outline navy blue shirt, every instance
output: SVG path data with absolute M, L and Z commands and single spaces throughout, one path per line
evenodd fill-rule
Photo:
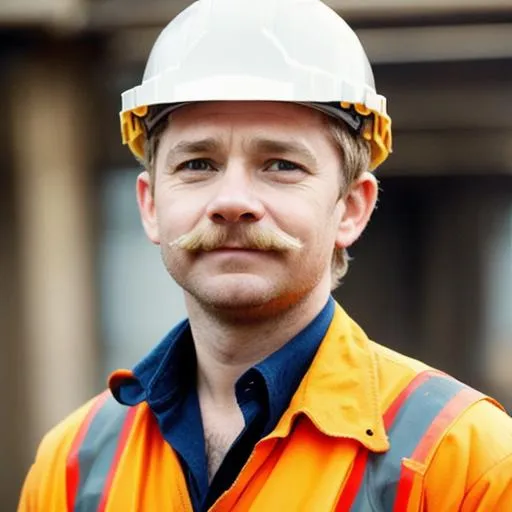
M 236 398 L 244 418 L 245 427 L 229 450 L 209 486 L 208 481 L 208 468 L 203 428 L 196 386 L 196 356 L 189 323 L 187 319 L 176 326 L 151 353 L 135 366 L 133 372 L 134 378 L 124 381 L 114 392 L 118 402 L 132 406 L 146 400 L 156 418 L 163 436 L 177 453 L 185 475 L 194 511 L 207 510 L 225 490 L 231 486 L 259 440 L 272 431 L 289 404 L 292 397 L 310 365 L 319 346 L 327 331 L 334 313 L 334 300 L 330 298 L 324 308 L 310 324 L 284 346 L 245 372 L 237 381 L 235 387 Z

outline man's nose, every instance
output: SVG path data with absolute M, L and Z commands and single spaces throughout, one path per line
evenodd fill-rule
M 207 215 L 211 221 L 219 224 L 223 224 L 245 222 L 255 222 L 261 219 L 264 214 L 264 207 L 261 201 L 256 197 L 254 186 L 250 178 L 244 170 L 239 167 L 226 170 L 220 180 L 215 195 L 210 202 L 207 208 Z

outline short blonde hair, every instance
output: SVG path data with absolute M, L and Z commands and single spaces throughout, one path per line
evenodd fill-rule
M 370 169 L 371 157 L 370 143 L 358 134 L 342 121 L 324 114 L 324 119 L 331 137 L 339 151 L 341 161 L 342 181 L 340 192 L 340 198 L 346 196 L 354 182 L 366 171 Z M 146 138 L 144 145 L 144 159 L 140 162 L 148 172 L 150 176 L 152 189 L 154 190 L 155 163 L 160 137 L 167 127 L 171 116 L 166 116 L 151 132 L 150 136 Z M 333 252 L 331 264 L 331 288 L 336 289 L 347 272 L 350 258 L 346 249 L 340 249 L 336 248 Z

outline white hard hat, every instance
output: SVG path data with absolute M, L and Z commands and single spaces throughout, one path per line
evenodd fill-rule
M 123 140 L 137 157 L 143 157 L 143 146 L 147 129 L 143 122 L 151 105 L 161 105 L 159 119 L 180 105 L 192 102 L 241 100 L 297 102 L 311 106 L 343 119 L 372 143 L 372 170 L 384 161 L 391 150 L 391 121 L 386 111 L 386 99 L 376 92 L 371 67 L 359 40 L 344 20 L 319 0 L 198 0 L 172 20 L 160 34 L 151 51 L 141 85 L 122 93 L 121 127 Z

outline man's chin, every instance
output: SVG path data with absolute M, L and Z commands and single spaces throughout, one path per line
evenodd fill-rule
M 245 312 L 249 313 L 264 310 L 267 306 L 275 301 L 281 294 L 276 283 L 264 278 L 258 276 L 236 275 L 231 275 L 227 276 L 219 276 L 212 280 L 206 279 L 194 286 L 186 286 L 189 296 L 204 306 L 220 312 L 239 314 Z

